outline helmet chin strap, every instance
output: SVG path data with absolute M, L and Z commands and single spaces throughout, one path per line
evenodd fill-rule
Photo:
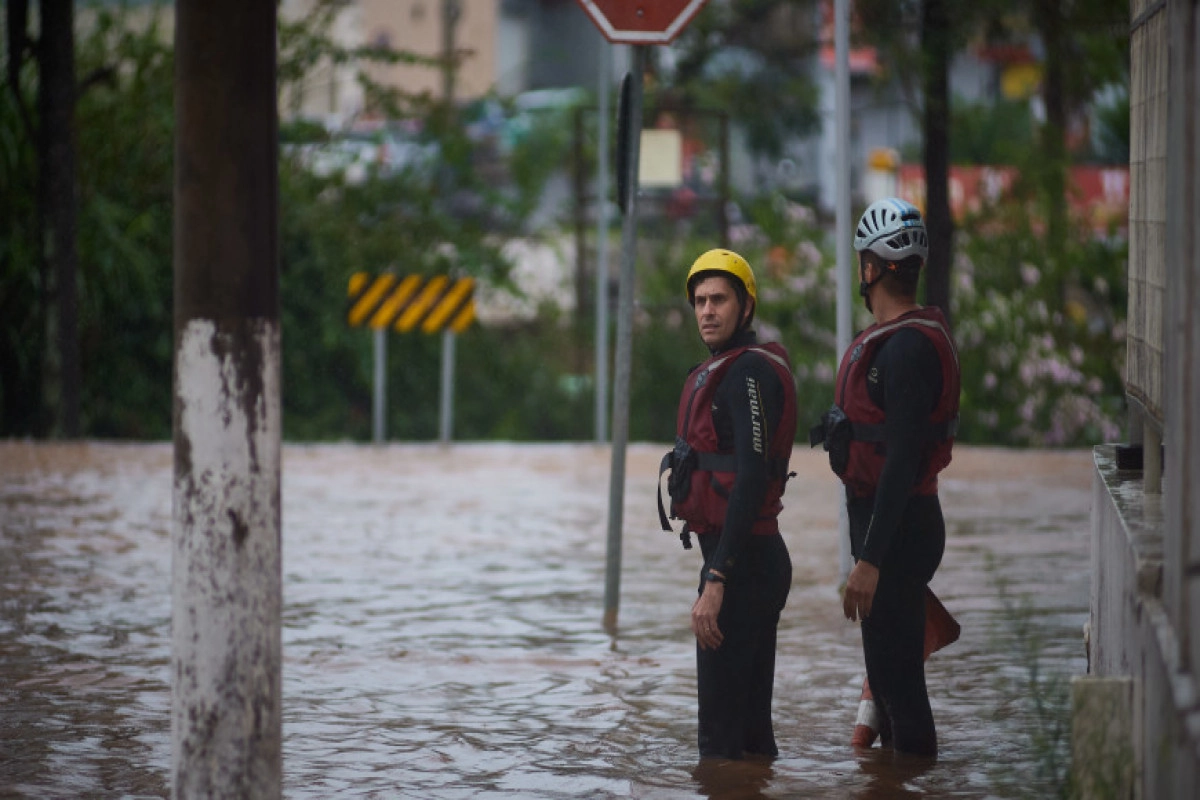
M 752 308 L 750 304 L 756 302 L 747 298 L 746 302 L 739 307 L 739 323 L 736 333 L 750 328 L 753 318 L 746 313 Z
M 866 307 L 869 313 L 873 311 L 870 296 L 870 289 L 884 277 L 883 271 L 879 269 L 879 274 L 874 281 L 868 282 L 865 278 L 865 267 L 860 264 L 860 275 L 859 294 L 864 298 Z

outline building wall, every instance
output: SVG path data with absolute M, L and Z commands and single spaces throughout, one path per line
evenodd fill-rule
M 368 111 L 358 75 L 361 68 L 374 82 L 412 94 L 426 93 L 440 99 L 445 92 L 444 73 L 436 64 L 389 64 L 349 62 L 337 65 L 325 62 L 317 63 L 301 83 L 282 93 L 280 111 L 284 117 L 300 116 L 324 119 L 336 127 Z M 341 47 L 352 48 L 375 45 L 430 58 L 440 58 L 444 49 L 444 13 L 448 0 L 356 0 L 345 5 L 334 19 L 330 37 Z M 459 101 L 477 98 L 494 89 L 501 60 L 500 49 L 507 40 L 501 36 L 499 0 L 457 0 L 458 21 L 454 28 L 454 46 L 463 56 L 455 76 L 454 95 Z M 316 0 L 282 0 L 279 13 L 282 19 L 298 20 L 311 12 Z
M 1200 132 L 1200 0 L 1132 0 L 1131 5 L 1131 159 L 1129 355 L 1126 387 L 1145 432 L 1141 465 L 1129 460 L 1118 470 L 1117 453 L 1137 450 L 1104 446 L 1096 448 L 1089 669 L 1096 676 L 1127 676 L 1134 679 L 1132 741 L 1141 767 L 1134 796 L 1146 798 L 1193 798 L 1200 792 L 1200 490 L 1200 250 L 1200 171 L 1197 167 Z
M 325 119 L 336 128 L 362 111 L 364 103 L 364 93 L 356 77 L 357 65 L 350 63 L 336 65 L 326 61 L 318 64 L 296 85 L 281 86 L 280 113 L 283 118 L 302 116 L 311 119 Z M 330 37 L 341 46 L 350 47 L 357 46 L 361 39 L 362 20 L 360 8 L 350 3 L 335 16 Z M 279 8 L 280 20 L 298 21 L 311 13 L 315 5 L 314 0 L 283 0 Z
M 1195 728 L 1198 712 L 1193 708 L 1197 683 L 1187 669 L 1178 626 L 1169 618 L 1163 596 L 1163 517 L 1161 503 L 1145 500 L 1140 473 L 1118 470 L 1114 445 L 1096 447 L 1093 489 L 1093 530 L 1089 670 L 1092 675 L 1135 678 L 1132 745 L 1141 798 L 1192 798 L 1200 782 L 1200 729 Z
M 362 21 L 362 41 L 368 44 L 386 45 L 396 50 L 432 57 L 440 57 L 444 51 L 445 11 L 447 5 L 459 8 L 458 22 L 454 27 L 454 48 L 466 53 L 455 78 L 455 97 L 460 100 L 477 98 L 488 92 L 496 82 L 498 5 L 494 0 L 358 0 Z M 436 97 L 442 96 L 444 76 L 440 70 L 426 65 L 398 64 L 372 66 L 367 73 L 376 81 L 414 93 L 427 92 Z
M 1130 167 L 1129 313 L 1127 323 L 1127 390 L 1158 426 L 1162 421 L 1162 328 L 1165 275 L 1166 194 L 1165 183 L 1167 112 L 1168 12 L 1164 8 L 1145 17 L 1131 36 L 1130 112 L 1131 118 Z M 1150 0 L 1132 0 L 1131 9 L 1134 20 L 1154 5 Z
M 1195 685 L 1200 685 L 1200 442 L 1200 233 L 1200 164 L 1200 0 L 1174 0 L 1168 3 L 1171 59 L 1169 85 L 1166 182 L 1167 244 L 1164 269 L 1168 274 L 1164 329 L 1164 406 L 1167 430 L 1163 493 L 1165 508 L 1164 546 L 1166 570 L 1164 591 L 1168 614 L 1180 632 L 1185 670 Z M 1200 708 L 1193 715 L 1200 738 Z

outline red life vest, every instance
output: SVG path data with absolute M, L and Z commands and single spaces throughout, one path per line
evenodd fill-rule
M 720 449 L 712 412 L 712 403 L 718 386 L 736 360 L 749 350 L 759 354 L 774 368 L 784 388 L 785 403 L 777 429 L 771 432 L 763 431 L 767 438 L 768 480 L 767 491 L 752 528 L 752 534 L 767 535 L 778 533 L 777 517 L 782 508 L 781 499 L 788 476 L 788 465 L 796 430 L 796 401 L 794 380 L 786 350 L 776 342 L 737 348 L 715 355 L 693 370 L 683 387 L 677 417 L 676 449 L 664 457 L 664 470 L 668 465 L 673 471 L 673 487 L 681 480 L 686 482 L 686 492 L 672 491 L 671 517 L 686 521 L 690 530 L 699 533 L 720 532 L 724 525 L 729 496 L 736 476 L 735 456 L 731 449 Z M 665 530 L 671 530 L 662 512 L 660 496 L 660 517 Z
M 930 417 L 925 457 L 912 492 L 916 495 L 931 495 L 937 493 L 937 474 L 950 463 L 959 405 L 960 375 L 957 353 L 944 316 L 937 307 L 926 307 L 908 313 L 886 324 L 870 326 L 857 337 L 844 355 L 838 372 L 835 404 L 842 410 L 852 427 L 846 468 L 839 475 L 853 497 L 870 497 L 875 492 L 886 456 L 882 432 L 886 414 L 870 400 L 867 388 L 867 373 L 878 350 L 893 334 L 906 327 L 923 333 L 937 350 L 942 369 L 942 392 Z

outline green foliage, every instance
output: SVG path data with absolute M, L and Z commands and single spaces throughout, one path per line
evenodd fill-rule
M 32 96 L 32 68 L 21 71 L 21 97 L 17 96 L 6 87 L 0 91 L 0 435 L 16 433 L 29 434 L 43 430 L 48 422 L 42 404 L 42 353 L 44 348 L 42 259 L 38 245 L 37 158 L 30 142 L 29 120 L 19 105 Z
M 1027 154 L 1034 143 L 1034 123 L 1028 102 L 1003 100 L 987 103 L 967 104 L 959 98 L 953 105 L 950 142 L 951 162 L 955 164 L 984 165 L 1002 165 L 1015 163 Z
M 592 381 L 590 374 L 580 374 L 581 363 L 591 370 L 591 360 L 583 361 L 579 356 L 590 353 L 583 341 L 572 341 L 568 330 L 552 311 L 546 310 L 535 323 L 502 331 L 474 329 L 464 336 L 458 350 L 460 357 L 455 434 L 467 439 L 534 440 L 546 441 L 590 439 L 594 434 Z
M 819 128 L 819 90 L 808 76 L 808 66 L 817 50 L 813 20 L 818 12 L 812 0 L 781 3 L 768 0 L 745 0 L 735 3 L 709 3 L 685 29 L 671 48 L 677 59 L 672 70 L 658 70 L 660 82 L 647 95 L 651 105 L 723 109 L 745 134 L 748 146 L 755 154 L 779 157 L 789 139 L 809 133 Z
M 1070 772 L 1069 756 L 1071 713 L 1069 676 L 1058 672 L 1044 669 L 1043 654 L 1047 644 L 1029 598 L 1024 596 L 1013 597 L 1006 579 L 998 573 L 994 557 L 988 553 L 987 568 L 994 578 L 1004 608 L 1010 642 L 1001 646 L 1013 649 L 1024 670 L 1021 678 L 1005 678 L 1004 695 L 1022 700 L 1023 722 L 1019 732 L 1038 757 L 1034 773 L 1035 784 L 1031 786 L 1027 780 L 1017 781 L 1005 771 L 992 767 L 993 776 L 1001 786 L 1021 792 L 1021 796 L 1066 800 L 1074 796 Z
M 505 140 L 469 134 L 466 118 L 422 98 L 379 92 L 377 102 L 422 123 L 427 160 L 396 172 L 371 168 L 361 180 L 314 174 L 301 143 L 333 144 L 319 126 L 285 124 L 279 175 L 284 426 L 289 440 L 368 439 L 371 425 L 372 335 L 345 324 L 346 283 L 354 272 L 455 273 L 511 288 L 509 241 L 533 236 L 528 225 L 547 180 L 567 166 L 571 147 L 570 113 L 527 116 L 522 135 Z M 131 27 L 120 10 L 99 8 L 78 41 L 78 72 L 89 79 L 78 104 L 80 323 L 83 363 L 82 422 L 87 436 L 166 438 L 171 430 L 173 59 L 161 28 Z M 964 370 L 963 437 L 966 441 L 1026 445 L 1074 445 L 1111 438 L 1120 412 L 1125 244 L 1073 228 L 1062 248 L 1048 247 L 1031 191 L 1011 202 L 961 226 L 955 314 Z M 458 339 L 455 436 L 466 439 L 589 439 L 593 434 L 593 329 L 588 308 L 577 319 L 547 307 L 535 319 L 491 328 L 474 326 Z M 740 198 L 746 222 L 731 229 L 732 246 L 752 261 L 761 281 L 757 328 L 788 347 L 796 369 L 801 430 L 831 403 L 836 366 L 833 244 L 808 209 L 775 196 Z M 41 435 L 48 417 L 41 395 L 46 323 L 43 269 L 37 230 L 35 141 L 10 90 L 0 94 L 0 435 Z M 706 357 L 680 283 L 689 263 L 718 240 L 708 217 L 669 221 L 646 216 L 641 227 L 629 431 L 633 439 L 670 441 L 679 387 L 688 369 Z M 388 338 L 388 432 L 392 439 L 431 439 L 437 437 L 441 337 L 413 334 Z M 704 73 L 716 52 L 699 36 L 686 47 L 678 87 L 705 103 L 748 100 L 782 120 L 804 111 L 803 87 L 786 87 L 762 72 L 747 84 L 731 72 Z M 305 24 L 280 24 L 280 77 L 283 96 L 317 64 L 373 58 L 368 50 L 337 50 L 314 18 Z M 1019 131 L 1020 114 L 1004 109 L 963 113 L 968 153 L 995 155 Z M 742 4 L 727 43 L 751 49 L 753 33 L 779 20 L 754 4 Z M 762 38 L 750 63 L 782 63 L 806 53 L 796 37 Z M 22 71 L 22 101 L 28 109 L 36 91 L 36 69 Z M 582 149 L 590 171 L 596 143 L 587 140 Z M 1021 168 L 1035 178 L 1041 165 L 1027 160 Z M 857 328 L 869 321 L 856 298 Z M 772 105 L 783 93 L 794 106 Z M 705 14 L 725 14 L 719 3 Z
M 354 271 L 467 274 L 506 286 L 509 263 L 500 253 L 506 239 L 522 228 L 551 169 L 565 157 L 567 144 L 558 128 L 535 123 L 511 152 L 511 167 L 489 170 L 492 154 L 471 140 L 455 115 L 432 107 L 427 98 L 380 92 L 373 95 L 381 107 L 424 114 L 431 162 L 387 176 L 374 169 L 360 182 L 337 173 L 319 178 L 307 167 L 301 148 L 284 149 L 280 166 L 280 231 L 285 435 L 293 439 L 368 437 L 370 432 L 371 336 L 364 330 L 349 330 L 343 320 L 347 281 Z M 90 77 L 78 101 L 80 321 L 83 369 L 83 429 L 86 436 L 164 438 L 171 432 L 172 356 L 173 57 L 157 15 L 135 26 L 125 9 L 105 6 L 90 13 L 77 46 L 79 74 Z M 6 90 L 1 101 L 0 158 L 5 234 L 0 243 L 0 300 L 3 304 L 0 435 L 40 434 L 45 431 L 41 384 L 45 321 L 37 226 L 36 151 L 13 94 Z M 558 436 L 581 430 L 575 408 L 565 415 L 546 415 L 529 392 L 530 378 L 548 398 L 561 391 L 554 361 L 535 354 L 541 340 L 530 332 L 472 331 L 463 340 L 478 346 L 478 362 L 463 383 L 471 392 L 459 414 L 464 435 Z M 415 336 L 396 339 L 389 353 L 393 435 L 413 438 L 436 436 L 439 338 Z M 317 63 L 369 58 L 444 66 L 439 62 L 365 50 L 339 50 L 319 26 L 339 4 L 322 2 L 305 21 L 280 24 L 281 92 Z M 519 414 L 496 415 L 495 392 L 480 389 L 480 375 L 498 378 L 516 399 Z M 318 127 L 286 124 L 280 138 L 289 142 L 321 142 L 327 138 Z M 36 69 L 23 72 L 25 105 L 36 92 Z
M 960 436 L 970 442 L 1030 446 L 1079 446 L 1118 439 L 1123 408 L 1124 319 L 1127 303 L 1125 270 L 1127 243 L 1120 238 L 1099 239 L 1078 220 L 1073 221 L 1061 249 L 1049 247 L 1028 186 L 1017 185 L 1013 195 L 964 223 L 960 233 L 960 257 L 955 266 L 954 316 L 963 378 Z
M 369 436 L 372 369 L 370 330 L 348 328 L 344 317 L 346 290 L 350 276 L 357 272 L 431 275 L 451 271 L 503 281 L 508 266 L 478 219 L 457 218 L 426 181 L 442 181 L 450 197 L 462 197 L 466 189 L 453 187 L 453 175 L 381 177 L 373 174 L 360 184 L 349 184 L 339 176 L 319 179 L 293 159 L 284 159 L 280 172 L 281 218 L 281 322 L 284 333 L 284 416 L 286 436 L 299 439 Z M 390 394 L 400 398 L 416 393 L 432 397 L 435 414 L 438 365 L 434 339 L 414 335 L 393 340 L 389 372 Z M 388 427 L 397 435 L 411 427 L 404 418 Z M 397 404 L 405 415 L 417 407 L 402 400 Z M 425 435 L 436 435 L 436 423 Z
M 87 30 L 77 43 L 77 73 L 87 77 L 77 100 L 79 354 L 84 368 L 81 395 L 82 427 L 91 436 L 163 437 L 170 432 L 172 281 L 171 270 L 172 55 L 155 14 L 138 30 L 125 24 L 125 11 L 104 7 L 89 12 Z M 43 267 L 38 241 L 36 152 L 32 130 L 22 122 L 12 93 L 5 89 L 0 107 L 3 118 L 3 217 L 9 227 L 0 246 L 0 280 L 3 284 L 5 369 L 0 377 L 5 412 L 0 424 L 0 435 L 44 434 L 49 411 L 42 405 L 41 366 L 46 344 Z M 29 64 L 24 70 L 20 102 L 29 110 L 36 92 L 36 70 Z
M 81 362 L 84 366 L 81 405 L 84 429 L 92 436 L 150 438 L 168 437 L 171 429 L 172 301 L 172 265 L 173 55 L 160 19 L 154 15 L 146 28 L 137 31 L 125 24 L 119 13 L 98 8 L 93 29 L 78 44 L 78 68 L 85 76 L 99 70 L 110 76 L 108 81 L 96 83 L 80 96 L 76 109 L 80 208 L 78 234 Z

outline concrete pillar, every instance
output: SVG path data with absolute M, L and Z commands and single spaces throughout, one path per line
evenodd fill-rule
M 1071 682 L 1072 715 L 1071 749 L 1073 780 L 1077 797 L 1083 800 L 1123 800 L 1133 798 L 1137 765 L 1133 716 L 1135 683 L 1130 677 L 1074 677 Z
M 277 213 L 276 4 L 233 0 L 180 0 L 176 4 L 175 56 L 176 124 L 175 179 L 175 351 L 172 606 L 172 793 L 174 797 L 278 798 L 281 794 L 280 338 Z
M 1145 494 L 1152 495 L 1160 495 L 1162 491 L 1162 437 L 1158 429 L 1151 425 L 1146 425 L 1143 432 L 1143 489 Z
M 1195 0 L 1175 0 L 1166 4 L 1170 59 L 1167 86 L 1168 105 L 1166 141 L 1167 162 L 1165 194 L 1167 240 L 1164 255 L 1165 286 L 1164 317 L 1164 388 L 1166 465 L 1162 491 L 1164 496 L 1165 602 L 1179 638 L 1185 669 L 1194 681 L 1200 682 L 1200 505 L 1200 494 L 1195 490 L 1200 476 L 1200 414 L 1200 316 L 1196 305 L 1200 300 L 1200 232 L 1196 231 L 1200 218 L 1200 113 L 1197 108 L 1200 91 L 1200 8 Z

